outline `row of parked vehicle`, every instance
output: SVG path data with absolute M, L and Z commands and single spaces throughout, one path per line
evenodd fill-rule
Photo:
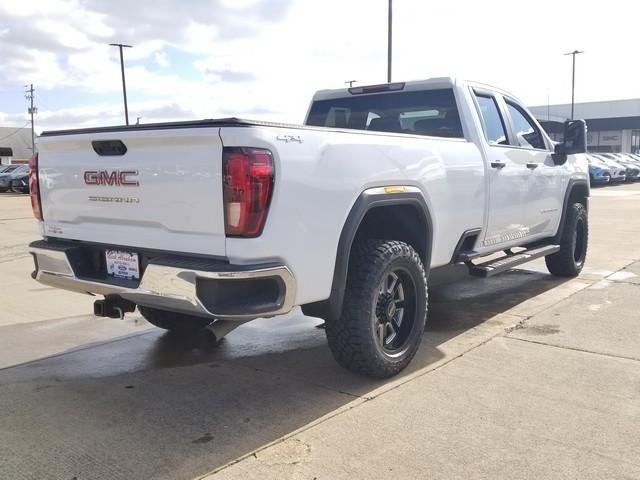
M 29 193 L 29 168 L 27 164 L 13 164 L 9 165 L 0 165 L 0 192 L 12 191 L 16 193 Z
M 601 185 L 605 184 L 635 181 L 640 179 L 640 155 L 628 153 L 589 153 L 588 156 L 590 181 L 592 185 Z
M 588 153 L 588 158 L 590 179 L 592 185 L 601 185 L 610 183 L 635 181 L 640 179 L 640 154 L 622 153 Z M 29 193 L 29 167 L 25 164 L 14 164 L 10 165 L 0 165 L 0 192 L 12 191 L 16 193 Z

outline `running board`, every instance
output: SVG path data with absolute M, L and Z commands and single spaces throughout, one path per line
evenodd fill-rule
M 559 245 L 547 245 L 538 247 L 507 255 L 503 257 L 478 264 L 473 264 L 470 260 L 467 264 L 470 274 L 479 277 L 489 277 L 505 271 L 538 258 L 543 257 L 557 252 L 561 249 Z

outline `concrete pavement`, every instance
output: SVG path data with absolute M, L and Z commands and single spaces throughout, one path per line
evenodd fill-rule
M 637 311 L 640 286 L 607 281 L 607 287 L 591 287 L 570 297 L 551 308 L 520 323 L 508 335 L 498 335 L 439 368 L 426 371 L 422 375 L 360 405 L 316 424 L 221 469 L 206 479 L 315 478 L 319 479 L 388 478 L 438 478 L 446 479 L 523 478 L 640 479 L 640 351 L 638 344 L 640 321 Z M 593 305 L 603 305 L 603 310 L 594 310 Z
M 640 360 L 638 352 L 640 273 L 640 184 L 594 189 L 591 207 L 591 237 L 587 267 L 581 277 L 567 281 L 549 276 L 540 261 L 485 281 L 469 278 L 455 284 L 431 288 L 429 320 L 421 349 L 408 371 L 388 382 L 374 381 L 342 371 L 332 360 L 317 320 L 299 314 L 249 323 L 232 332 L 216 350 L 202 351 L 193 338 L 178 338 L 149 327 L 138 315 L 123 321 L 91 317 L 92 298 L 43 288 L 27 277 L 32 267 L 23 245 L 37 236 L 26 197 L 0 197 L 0 245 L 12 247 L 0 259 L 1 301 L 0 330 L 0 478 L 72 479 L 319 478 L 640 478 Z

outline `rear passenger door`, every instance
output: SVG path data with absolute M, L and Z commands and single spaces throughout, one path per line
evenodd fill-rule
M 529 198 L 529 183 L 531 172 L 526 165 L 527 161 L 525 157 L 514 152 L 510 132 L 501 98 L 489 91 L 473 89 L 476 105 L 484 132 L 485 140 L 483 147 L 487 165 L 487 177 L 489 201 L 485 232 L 482 242 L 482 248 L 489 250 L 507 246 L 528 235 L 526 212 L 526 204 Z

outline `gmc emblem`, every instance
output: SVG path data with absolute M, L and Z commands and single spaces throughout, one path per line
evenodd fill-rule
M 84 181 L 86 185 L 109 186 L 139 186 L 138 180 L 129 178 L 131 177 L 135 177 L 139 174 L 137 170 L 114 170 L 110 172 L 107 170 L 99 170 L 95 171 L 84 171 Z

